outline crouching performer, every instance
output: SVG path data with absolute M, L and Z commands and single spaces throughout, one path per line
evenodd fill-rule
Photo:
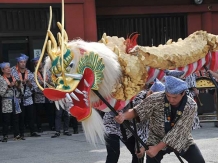
M 186 95 L 185 91 L 188 89 L 186 82 L 174 77 L 170 76 L 165 76 L 165 92 L 157 92 L 152 94 L 142 101 L 143 102 L 128 111 L 124 113 L 120 113 L 115 119 L 118 123 L 123 123 L 124 120 L 129 120 L 135 117 L 137 117 L 139 121 L 149 120 L 149 133 L 148 138 L 146 143 L 149 147 L 149 150 L 146 151 L 146 163 L 156 163 L 153 157 L 155 157 L 160 163 L 166 153 L 177 152 L 181 156 L 190 163 L 205 163 L 204 159 L 200 151 L 194 141 L 191 134 L 193 121 L 197 108 L 197 104 L 193 99 Z

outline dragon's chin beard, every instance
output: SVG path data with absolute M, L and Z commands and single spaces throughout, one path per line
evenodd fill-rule
M 105 143 L 105 139 L 104 139 L 106 131 L 105 127 L 103 123 L 103 121 L 101 117 L 95 109 L 92 109 L 92 113 L 91 116 L 83 121 L 82 120 L 82 124 L 86 139 L 89 143 L 95 146 L 96 146 L 98 142 Z

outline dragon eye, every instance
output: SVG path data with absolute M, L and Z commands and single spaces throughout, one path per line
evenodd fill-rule
M 67 70 L 65 71 L 69 73 L 72 68 L 74 68 L 74 64 L 75 65 L 73 61 L 71 61 L 71 62 L 66 69 Z
M 74 62 L 72 61 L 69 65 L 69 67 L 73 68 L 74 66 Z

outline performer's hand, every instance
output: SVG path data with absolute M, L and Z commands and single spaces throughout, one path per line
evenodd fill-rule
M 22 85 L 23 86 L 21 81 L 19 80 L 15 82 L 15 86 L 19 89 L 21 89 Z
M 12 81 L 9 86 L 11 87 L 15 86 L 15 82 Z
M 32 85 L 30 81 L 28 80 L 26 80 L 26 84 L 28 87 L 32 87 Z
M 218 73 L 211 70 L 208 70 L 207 73 L 209 77 L 209 72 L 214 78 L 218 79 Z
M 194 88 L 194 92 L 196 96 L 199 95 L 199 90 L 196 88 Z
M 209 73 L 213 74 L 214 72 L 211 70 L 207 70 L 207 73 Z
M 124 122 L 125 118 L 123 113 L 119 112 L 117 117 L 116 115 L 114 119 L 117 123 L 122 124 Z
M 207 74 L 208 78 L 210 73 L 212 76 L 217 75 L 217 73 L 212 71 L 213 70 L 207 70 Z
M 136 150 L 136 153 L 137 157 L 140 158 L 144 157 L 145 152 L 145 148 L 143 146 L 142 148 L 141 146 L 140 151 L 138 154 Z
M 24 85 L 26 85 L 26 80 L 22 80 L 24 81 L 20 82 Z
M 146 151 L 146 154 L 151 158 L 155 157 L 158 153 L 160 151 L 158 147 L 156 146 L 149 146 L 149 150 Z
M 22 83 L 20 80 L 16 80 L 16 86 L 20 86 Z
M 146 97 L 147 97 L 153 93 L 154 92 L 150 90 L 148 91 L 147 92 Z

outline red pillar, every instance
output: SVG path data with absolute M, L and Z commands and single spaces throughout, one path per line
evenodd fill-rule
M 95 4 L 95 0 L 85 0 L 84 7 L 84 24 L 85 28 L 84 30 L 85 36 L 85 40 L 88 41 L 97 41 L 97 30 L 96 15 Z
M 206 13 L 202 13 L 202 30 L 204 30 L 210 33 L 212 33 L 212 13 L 210 12 L 204 12 Z
M 188 28 L 188 35 L 189 35 L 198 30 L 202 30 L 202 25 L 201 21 L 202 22 L 201 18 L 201 14 L 197 13 L 189 13 L 187 18 Z
M 212 17 L 212 22 L 211 20 L 212 28 L 212 33 L 218 35 L 218 22 L 217 24 L 218 16 L 218 12 L 213 12 Z
M 68 3 L 70 4 L 65 4 L 65 18 L 66 30 L 68 34 L 70 40 L 77 38 L 81 38 L 85 40 L 86 41 L 97 41 L 97 32 L 96 17 L 95 4 L 95 0 L 84 0 L 84 2 L 82 3 L 74 4 Z
M 68 35 L 69 39 L 70 40 L 74 39 L 79 38 L 85 39 L 84 28 L 85 28 L 84 25 L 85 24 L 84 22 L 83 5 L 85 4 L 65 4 L 65 28 Z

